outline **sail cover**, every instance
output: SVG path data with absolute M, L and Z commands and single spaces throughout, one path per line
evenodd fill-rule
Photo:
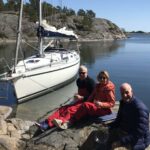
M 38 38 L 39 36 L 42 37 L 50 37 L 63 38 L 78 39 L 77 35 L 72 31 L 70 30 L 66 30 L 66 27 L 65 27 L 58 29 L 57 29 L 53 26 L 47 24 L 46 20 L 43 20 L 41 24 L 42 25 L 38 27 L 37 34 Z

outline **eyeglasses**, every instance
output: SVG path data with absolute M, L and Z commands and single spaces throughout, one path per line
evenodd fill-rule
M 83 74 L 83 75 L 87 73 L 85 72 L 79 72 L 79 74 Z
M 129 94 L 129 91 L 122 91 L 121 94 Z

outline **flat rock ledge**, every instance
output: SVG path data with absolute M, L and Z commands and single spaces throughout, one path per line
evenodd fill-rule
M 6 119 L 6 118 L 10 116 L 12 112 L 12 108 L 8 106 L 0 106 L 0 118 Z
M 100 149 L 105 150 L 106 148 L 107 140 L 109 135 L 108 130 L 108 128 L 103 124 L 97 123 L 90 120 L 87 121 L 87 119 L 81 121 L 81 122 L 66 130 L 61 130 L 57 128 L 53 128 L 48 130 L 44 132 L 41 132 L 35 125 L 34 127 L 34 122 L 30 121 L 26 121 L 18 118 L 13 118 L 7 119 L 9 118 L 0 117 L 0 150 L 96 150 Z M 117 103 L 113 111 L 117 111 L 118 109 L 118 105 Z M 125 150 L 125 148 L 118 148 L 115 150 Z

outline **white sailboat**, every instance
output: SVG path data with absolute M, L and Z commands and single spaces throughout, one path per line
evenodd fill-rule
M 39 0 L 40 5 L 39 10 L 40 11 L 39 20 L 38 37 L 40 42 L 39 54 L 27 58 L 23 60 L 18 61 L 18 52 L 20 47 L 21 29 L 22 18 L 23 4 L 23 0 L 21 0 L 21 5 L 19 21 L 18 33 L 17 40 L 15 64 L 9 73 L 5 73 L 4 77 L 0 79 L 0 103 L 4 99 L 9 101 L 9 99 L 16 99 L 18 103 L 23 102 L 32 98 L 53 90 L 65 84 L 74 79 L 78 71 L 80 63 L 80 58 L 79 51 L 74 50 L 70 50 L 60 47 L 59 41 L 64 38 L 77 40 L 77 35 L 73 31 L 69 31 L 64 28 L 58 30 L 54 27 L 47 24 L 46 21 L 42 21 L 42 13 L 41 0 Z M 47 46 L 43 47 L 43 41 L 44 37 L 49 38 L 49 37 L 53 39 Z

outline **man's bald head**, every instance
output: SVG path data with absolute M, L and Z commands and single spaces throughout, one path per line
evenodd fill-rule
M 122 100 L 126 102 L 130 101 L 133 95 L 133 93 L 131 85 L 128 83 L 123 83 L 120 87 L 120 91 L 122 98 Z
M 130 84 L 128 83 L 123 83 L 120 87 L 120 89 L 127 89 L 132 90 L 132 88 Z

